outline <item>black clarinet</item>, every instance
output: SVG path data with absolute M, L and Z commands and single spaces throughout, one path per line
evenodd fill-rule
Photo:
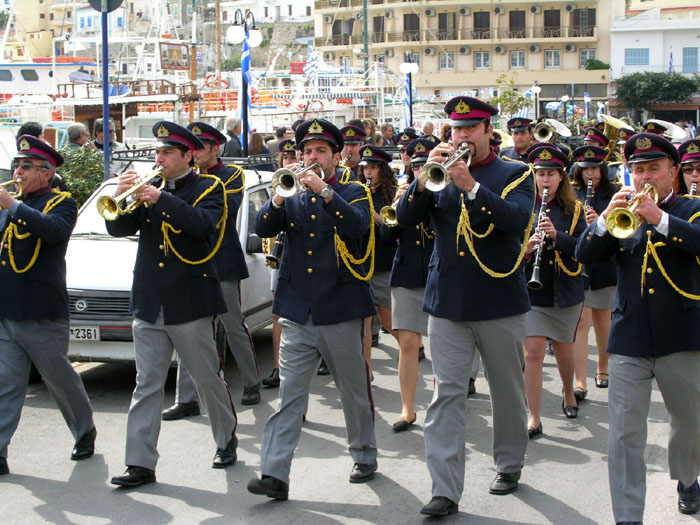
M 697 183 L 695 182 L 694 181 L 691 185 L 690 192 L 689 190 L 689 195 L 694 196 L 696 195 L 697 191 Z
M 589 179 L 587 183 L 587 187 L 586 196 L 584 204 L 585 209 L 587 210 L 591 208 L 592 204 L 592 200 L 594 196 L 593 181 L 592 179 Z
M 548 188 L 544 188 L 542 196 L 542 201 L 537 220 L 537 226 L 535 232 L 541 236 L 535 248 L 535 254 L 531 279 L 527 283 L 528 288 L 535 290 L 539 290 L 543 286 L 539 278 L 540 274 L 541 256 L 544 245 L 545 236 L 540 225 L 542 221 L 546 216 L 548 201 Z
M 272 247 L 269 254 L 266 257 L 267 265 L 271 268 L 275 269 L 278 268 L 284 244 L 284 240 L 285 232 L 283 231 L 276 236 Z

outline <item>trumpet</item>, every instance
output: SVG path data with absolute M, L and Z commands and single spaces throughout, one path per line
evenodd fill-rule
M 121 215 L 133 212 L 136 208 L 142 204 L 146 204 L 146 201 L 132 198 L 139 191 L 158 177 L 162 177 L 162 172 L 163 168 L 160 166 L 154 171 L 149 173 L 140 179 L 140 181 L 120 195 L 115 197 L 109 196 L 102 196 L 97 199 L 96 205 L 99 213 L 105 220 L 114 221 Z M 158 189 L 162 190 L 165 185 L 165 177 L 162 181 Z M 124 208 L 121 207 L 122 203 L 128 203 Z M 132 199 L 129 203 L 130 197 Z
M 420 174 L 420 178 L 425 188 L 431 191 L 436 192 L 442 191 L 445 187 L 451 183 L 451 179 L 447 171 L 448 168 L 463 158 L 466 158 L 467 168 L 471 163 L 472 154 L 468 144 L 464 141 L 444 163 L 432 162 L 427 162 L 421 170 Z
M 543 189 L 541 206 L 537 218 L 537 226 L 535 232 L 539 234 L 540 238 L 535 248 L 535 256 L 533 264 L 533 269 L 531 278 L 527 284 L 528 288 L 535 290 L 539 290 L 543 286 L 539 278 L 540 274 L 541 258 L 542 252 L 544 245 L 545 236 L 540 226 L 541 222 L 546 216 L 548 201 L 549 188 Z
M 639 204 L 639 200 L 632 200 L 638 195 L 650 194 L 654 202 L 658 202 L 658 195 L 655 188 L 650 184 L 647 183 L 640 192 L 630 195 L 630 203 L 627 208 L 616 208 L 609 212 L 606 222 L 606 226 L 611 235 L 619 239 L 625 239 L 631 237 L 645 220 L 635 211 Z
M 693 182 L 691 185 L 689 192 L 689 195 L 694 196 L 696 195 L 697 191 L 697 182 Z
M 20 178 L 7 181 L 0 184 L 0 188 L 7 188 L 11 186 L 15 186 L 17 191 L 13 192 L 8 190 L 8 193 L 14 198 L 19 198 L 23 195 L 23 190 L 21 185 L 22 179 Z
M 306 188 L 299 180 L 300 175 L 317 167 L 321 168 L 320 164 L 315 163 L 307 167 L 301 167 L 296 171 L 286 168 L 280 168 L 273 173 L 271 184 L 272 190 L 278 195 L 284 198 L 290 197 L 296 194 L 303 192 Z
M 381 208 L 379 213 L 382 220 L 385 225 L 389 227 L 394 227 L 398 226 L 398 223 L 396 211 L 396 202 L 395 204 L 384 206 Z

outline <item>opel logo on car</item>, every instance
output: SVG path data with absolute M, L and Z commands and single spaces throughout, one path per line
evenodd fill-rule
M 80 300 L 76 301 L 75 306 L 76 311 L 80 312 L 84 312 L 86 311 L 88 307 L 88 303 L 84 300 Z

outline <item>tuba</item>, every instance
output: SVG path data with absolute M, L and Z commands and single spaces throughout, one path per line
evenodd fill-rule
M 610 211 L 606 220 L 606 226 L 611 235 L 619 239 L 626 239 L 632 236 L 645 220 L 636 212 L 639 202 L 639 200 L 631 201 L 638 195 L 650 194 L 654 202 L 658 202 L 658 195 L 655 188 L 650 184 L 647 183 L 640 192 L 630 195 L 630 204 L 625 208 L 616 208 Z
M 421 170 L 420 175 L 421 181 L 428 190 L 435 192 L 441 191 L 452 182 L 447 170 L 449 167 L 465 157 L 468 168 L 470 166 L 472 154 L 468 144 L 464 141 L 444 163 L 432 162 L 427 162 Z
M 543 286 L 539 278 L 540 274 L 541 258 L 545 237 L 540 227 L 540 223 L 546 216 L 547 211 L 549 188 L 544 188 L 542 194 L 542 201 L 537 220 L 537 226 L 535 232 L 541 236 L 535 248 L 535 256 L 533 264 L 533 269 L 531 277 L 527 284 L 528 288 L 535 290 L 539 290 Z
M 533 131 L 534 138 L 539 142 L 552 143 L 553 145 L 558 137 L 571 137 L 571 132 L 566 125 L 554 119 L 548 118 L 536 125 Z
M 299 180 L 300 175 L 317 167 L 322 167 L 317 162 L 307 167 L 301 167 L 296 171 L 286 168 L 280 168 L 273 173 L 271 183 L 271 187 L 275 194 L 279 195 L 284 198 L 290 197 L 305 191 L 305 186 Z
M 634 128 L 622 120 L 606 114 L 601 114 L 600 117 L 601 121 L 606 125 L 603 132 L 609 140 L 607 147 L 607 154 L 605 160 L 607 162 L 615 161 L 619 162 L 623 161 L 621 154 L 616 149 L 620 130 L 623 129 L 634 132 Z
M 129 203 L 130 198 L 155 179 L 162 176 L 163 167 L 159 166 L 156 170 L 141 178 L 139 182 L 120 195 L 115 197 L 104 195 L 98 198 L 96 203 L 98 211 L 105 220 L 114 221 L 121 215 L 133 212 L 136 208 L 142 204 L 147 202 L 133 198 Z M 165 177 L 162 181 L 158 189 L 163 189 L 165 185 Z M 123 209 L 120 204 L 129 202 Z
M 21 197 L 23 193 L 23 190 L 21 185 L 22 179 L 18 177 L 17 179 L 9 180 L 0 184 L 0 188 L 7 188 L 12 186 L 16 186 L 16 191 L 12 192 L 12 191 L 7 190 L 12 197 L 16 199 Z

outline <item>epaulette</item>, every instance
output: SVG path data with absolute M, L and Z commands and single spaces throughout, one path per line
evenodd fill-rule
M 529 164 L 518 159 L 514 159 L 507 156 L 501 156 L 500 158 L 506 161 L 513 162 L 517 162 L 528 165 Z

